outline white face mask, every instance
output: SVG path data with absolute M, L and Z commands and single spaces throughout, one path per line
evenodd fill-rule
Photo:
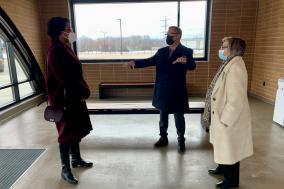
M 74 32 L 70 32 L 68 35 L 68 39 L 71 44 L 75 42 L 76 40 L 76 34 Z

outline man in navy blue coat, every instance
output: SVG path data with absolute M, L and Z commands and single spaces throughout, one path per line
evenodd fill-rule
M 155 86 L 152 105 L 160 110 L 160 119 L 159 123 L 160 131 L 160 138 L 154 145 L 154 147 L 162 147 L 168 145 L 167 131 L 168 127 L 168 117 L 170 113 L 173 113 L 174 115 L 178 138 L 178 152 L 183 153 L 185 150 L 185 140 L 184 136 L 185 130 L 185 125 L 184 112 L 189 111 L 186 83 L 186 74 L 187 70 L 193 70 L 196 66 L 193 56 L 193 50 L 182 45 L 180 41 L 182 34 L 182 30 L 178 27 L 172 26 L 168 29 L 166 42 L 170 46 L 160 48 L 155 55 L 147 59 L 131 61 L 127 63 L 132 69 L 137 68 L 141 68 L 151 66 L 156 66 L 156 77 Z

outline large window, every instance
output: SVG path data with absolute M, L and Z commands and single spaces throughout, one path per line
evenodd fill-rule
M 79 57 L 82 62 L 106 62 L 125 61 L 131 59 L 147 58 L 156 53 L 159 48 L 166 46 L 165 37 L 168 27 L 173 25 L 180 26 L 183 31 L 182 40 L 182 44 L 194 50 L 194 58 L 198 60 L 207 60 L 208 26 L 208 19 L 210 1 L 206 0 L 184 1 L 156 1 L 152 2 L 148 1 L 130 2 L 83 0 L 71 0 L 71 6 L 74 28 L 76 32 L 77 36 L 76 50 Z
M 0 74 L 0 110 L 1 110 L 41 92 L 43 92 L 43 78 L 38 66 L 29 48 L 18 31 L 15 26 L 2 9 L 0 7 Z

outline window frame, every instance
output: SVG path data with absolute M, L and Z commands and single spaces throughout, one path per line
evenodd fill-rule
M 11 67 L 11 71 L 10 75 L 12 80 L 10 84 L 0 86 L 0 90 L 8 88 L 12 88 L 13 98 L 14 99 L 12 102 L 8 102 L 5 106 L 0 107 L 0 111 L 8 108 L 16 104 L 33 97 L 44 92 L 45 90 L 45 84 L 43 75 L 35 58 L 31 50 L 21 34 L 15 25 L 9 17 L 0 6 L 0 29 L 4 38 L 7 42 L 6 43 L 6 48 L 7 58 Z M 23 67 L 27 69 L 22 71 L 27 71 L 28 75 L 28 78 L 19 82 L 17 78 L 17 74 L 15 61 L 16 55 Z M 31 86 L 34 91 L 32 94 L 21 98 L 19 91 L 19 85 L 28 82 L 32 82 L 34 86 Z
M 75 14 L 74 9 L 75 4 L 79 4 L 98 3 L 125 3 L 130 2 L 128 3 L 133 3 L 138 2 L 136 3 L 141 3 L 146 2 L 144 3 L 151 2 L 177 2 L 177 21 L 179 27 L 180 23 L 180 2 L 185 1 L 201 1 L 199 0 L 171 0 L 167 1 L 163 0 L 144 0 L 140 1 L 136 0 L 133 1 L 121 0 L 74 0 L 69 0 L 69 5 L 71 20 L 71 26 L 74 32 L 75 32 L 76 26 Z M 205 62 L 203 61 L 208 61 L 209 45 L 209 33 L 211 9 L 211 0 L 206 0 L 207 2 L 206 11 L 205 32 L 204 57 L 194 58 L 195 61 L 200 61 Z M 80 59 L 81 63 L 86 64 L 107 63 L 121 63 L 129 61 L 133 59 L 84 59 Z M 77 42 L 73 42 L 73 48 L 76 54 L 77 55 L 78 55 L 77 50 Z

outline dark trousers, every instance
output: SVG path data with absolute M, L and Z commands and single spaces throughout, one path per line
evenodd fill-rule
M 179 140 L 184 140 L 185 128 L 185 124 L 184 113 L 178 112 L 172 114 L 174 114 L 175 123 L 177 131 L 178 139 Z M 165 111 L 161 111 L 160 109 L 160 122 L 159 120 L 160 136 L 163 137 L 167 137 L 168 133 L 167 134 L 168 124 L 169 113 Z
M 237 162 L 237 163 L 230 165 L 223 165 L 219 164 L 218 168 L 219 168 L 224 171 L 224 179 L 228 181 L 230 183 L 234 185 L 239 185 L 239 178 L 240 166 L 240 162 Z

